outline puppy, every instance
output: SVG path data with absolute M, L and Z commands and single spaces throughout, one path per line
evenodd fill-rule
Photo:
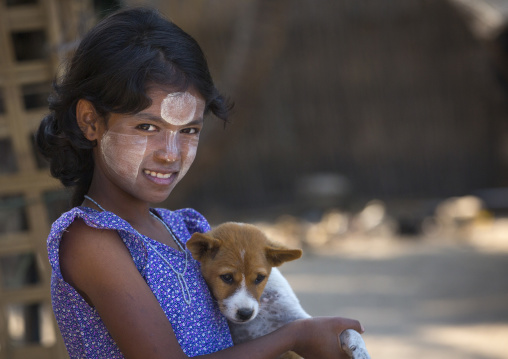
M 221 311 L 228 320 L 234 344 L 238 344 L 269 333 L 292 321 L 311 317 L 303 309 L 287 281 L 276 267 L 285 262 L 300 258 L 303 252 L 299 249 L 291 249 L 270 241 L 258 228 L 253 225 L 227 222 L 206 233 L 194 233 L 186 245 L 193 257 L 201 263 L 201 272 L 218 304 Z M 359 333 L 353 330 L 346 330 L 340 335 L 342 347 L 352 359 L 369 359 L 365 344 Z M 300 358 L 296 353 L 288 352 L 279 358 Z

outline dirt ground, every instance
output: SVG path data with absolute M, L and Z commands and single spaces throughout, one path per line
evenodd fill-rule
M 314 250 L 306 250 L 303 258 L 284 265 L 280 268 L 295 290 L 304 308 L 313 316 L 336 315 L 359 319 L 366 329 L 364 338 L 373 359 L 403 358 L 464 359 L 508 359 L 508 231 L 504 239 L 495 241 L 481 240 L 454 241 L 435 238 L 431 240 L 419 238 L 389 239 L 351 239 Z

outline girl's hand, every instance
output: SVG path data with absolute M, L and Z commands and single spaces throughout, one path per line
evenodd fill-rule
M 294 322 L 298 326 L 297 331 L 298 335 L 295 338 L 294 351 L 306 359 L 329 359 L 349 359 L 349 356 L 342 350 L 339 337 L 342 332 L 347 329 L 353 329 L 363 334 L 364 330 L 360 323 L 356 320 L 337 317 L 318 317 L 314 318 L 305 319 Z

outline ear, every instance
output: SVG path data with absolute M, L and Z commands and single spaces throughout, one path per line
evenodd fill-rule
M 302 256 L 302 249 L 292 249 L 282 246 L 273 244 L 266 247 L 265 248 L 266 257 L 270 265 L 277 267 L 281 265 L 282 263 L 298 259 Z
M 195 232 L 191 237 L 186 243 L 186 247 L 188 248 L 192 255 L 195 260 L 201 261 L 208 256 L 213 258 L 217 252 L 220 246 L 221 241 L 215 238 L 203 233 Z
M 99 137 L 100 115 L 99 117 L 93 105 L 90 101 L 84 99 L 80 99 L 76 106 L 76 117 L 77 123 L 86 138 L 91 141 L 97 140 Z

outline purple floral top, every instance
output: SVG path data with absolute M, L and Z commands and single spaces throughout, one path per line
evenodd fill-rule
M 177 271 L 182 272 L 184 268 L 184 253 L 141 235 L 126 221 L 110 212 L 100 212 L 87 207 L 77 207 L 65 213 L 53 224 L 47 243 L 49 259 L 52 268 L 51 289 L 53 309 L 70 358 L 123 358 L 122 354 L 109 333 L 96 310 L 89 305 L 73 287 L 63 280 L 59 264 L 59 246 L 63 232 L 77 218 L 82 218 L 88 226 L 101 229 L 111 229 L 117 231 L 128 249 L 137 268 L 153 292 L 172 326 L 178 341 L 186 355 L 191 357 L 218 351 L 233 345 L 227 323 L 212 298 L 205 282 L 200 273 L 199 263 L 188 254 L 189 263 L 185 275 L 191 297 L 190 306 L 186 303 L 176 275 L 167 264 L 146 242 L 152 244 L 160 254 L 168 260 Z M 204 217 L 194 210 L 190 209 L 171 211 L 164 209 L 156 209 L 156 211 L 182 243 L 186 242 L 194 232 L 206 232 L 210 227 Z

